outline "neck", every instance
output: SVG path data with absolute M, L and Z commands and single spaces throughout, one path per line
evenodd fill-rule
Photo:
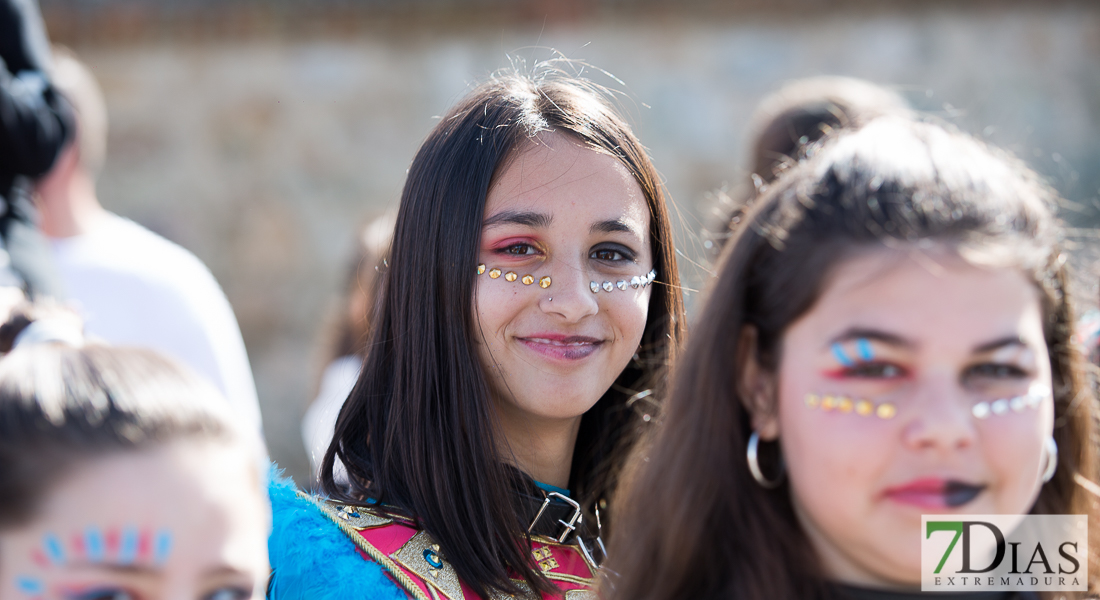
M 91 230 L 106 212 L 99 203 L 96 195 L 94 181 L 84 172 L 75 172 L 61 181 L 51 181 L 49 186 L 39 186 L 38 205 L 41 218 L 41 229 L 48 236 L 54 238 L 64 238 L 84 234 Z
M 497 402 L 504 439 L 503 452 L 507 460 L 539 482 L 562 488 L 568 488 L 572 458 L 581 420 L 580 416 L 563 419 L 543 419 L 535 421 L 528 415 L 522 416 L 511 414 L 508 408 Z

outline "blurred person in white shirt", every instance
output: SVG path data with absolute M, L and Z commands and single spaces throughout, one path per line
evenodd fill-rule
M 87 335 L 118 345 L 149 347 L 183 363 L 209 379 L 227 397 L 241 420 L 259 430 L 261 421 L 255 385 L 240 330 L 228 300 L 207 267 L 189 251 L 124 218 L 105 210 L 98 200 L 95 185 L 106 156 L 107 114 L 102 93 L 90 71 L 64 48 L 55 48 L 52 74 L 57 88 L 70 100 L 76 115 L 77 133 L 72 143 L 64 149 L 50 172 L 36 182 L 36 191 L 42 231 L 49 237 L 56 265 L 70 298 L 84 318 Z

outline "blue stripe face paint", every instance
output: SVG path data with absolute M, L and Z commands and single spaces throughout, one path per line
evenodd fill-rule
M 859 338 L 856 342 L 857 351 L 861 359 L 866 362 L 873 361 L 874 355 L 870 342 L 865 338 Z
M 171 549 L 172 543 L 171 534 L 165 530 L 161 530 L 157 535 L 155 541 L 153 559 L 155 565 L 162 565 L 166 561 Z
M 62 544 L 59 538 L 53 534 L 46 534 L 43 539 L 43 547 L 50 560 L 56 565 L 60 565 L 64 563 L 64 553 Z
M 90 562 L 96 563 L 103 562 L 105 558 L 105 550 L 104 537 L 98 527 L 92 526 L 85 531 L 85 551 L 87 558 Z
M 133 527 L 127 527 L 122 532 L 120 538 L 119 550 L 117 560 L 120 565 L 128 565 L 133 564 L 137 556 L 138 547 L 139 533 L 137 529 Z
M 32 596 L 38 596 L 45 593 L 45 586 L 41 580 L 33 577 L 19 576 L 16 581 L 16 585 L 20 592 Z
M 855 365 L 854 361 L 847 355 L 842 346 L 838 343 L 833 343 L 831 347 L 832 352 L 837 361 L 844 367 L 851 367 Z

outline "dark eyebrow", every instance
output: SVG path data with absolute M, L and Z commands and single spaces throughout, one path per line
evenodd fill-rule
M 636 231 L 622 219 L 616 219 L 614 220 L 605 220 L 594 223 L 590 228 L 590 232 L 595 233 L 614 233 L 618 232 L 633 233 L 641 233 Z
M 553 220 L 551 216 L 544 213 L 539 213 L 527 211 L 502 211 L 486 219 L 483 223 L 483 228 L 487 228 L 501 224 L 513 224 L 536 228 L 548 228 Z
M 864 339 L 873 340 L 887 345 L 909 349 L 916 347 L 913 342 L 895 334 L 880 330 L 867 328 L 853 327 L 846 330 L 837 336 L 831 339 L 828 344 L 840 343 L 863 338 Z
M 1017 345 L 1025 347 L 1029 347 L 1027 343 L 1018 336 L 1010 335 L 975 347 L 972 352 L 975 354 L 990 352 L 1006 346 Z
M 116 573 L 134 576 L 151 577 L 159 577 L 161 574 L 161 569 L 148 565 L 137 563 L 127 564 L 104 562 L 78 562 L 70 563 L 70 566 L 78 568 L 95 569 L 101 569 Z
M 249 573 L 243 570 L 227 565 L 221 565 L 223 566 L 216 567 L 204 572 L 204 576 L 208 577 L 239 576 L 250 577 Z

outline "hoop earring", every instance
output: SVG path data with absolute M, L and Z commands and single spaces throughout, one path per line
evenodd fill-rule
M 1056 442 L 1052 436 L 1046 439 L 1044 448 L 1047 455 L 1048 461 L 1042 476 L 1042 481 L 1045 483 L 1050 481 L 1053 477 L 1057 469 L 1058 455 L 1058 447 Z
M 758 449 L 760 438 L 758 432 L 753 431 L 748 441 L 747 452 L 747 460 L 748 466 L 753 477 L 759 485 L 765 489 L 774 489 L 780 485 L 784 480 L 785 470 L 781 468 L 780 473 L 774 480 L 769 480 L 765 478 L 760 468 L 758 460 Z

